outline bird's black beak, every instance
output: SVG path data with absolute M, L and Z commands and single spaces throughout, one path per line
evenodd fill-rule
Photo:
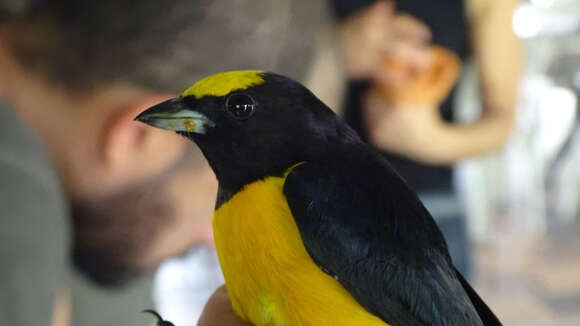
M 170 130 L 178 132 L 189 132 L 193 133 L 204 134 L 211 128 L 215 127 L 215 123 L 209 119 L 202 113 L 190 108 L 182 102 L 182 98 L 174 98 L 158 104 L 150 108 L 138 115 L 135 119 L 136 120 L 161 129 Z

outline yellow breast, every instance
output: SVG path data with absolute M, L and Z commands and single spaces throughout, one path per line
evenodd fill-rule
M 366 311 L 336 280 L 325 273 L 312 261 L 303 244 L 298 230 L 283 193 L 284 178 L 272 177 L 259 181 L 248 185 L 220 207 L 214 214 L 213 225 L 218 254 L 234 310 L 243 318 L 258 326 L 265 325 L 274 326 L 293 325 L 339 326 L 346 325 L 369 326 L 386 326 L 384 322 Z

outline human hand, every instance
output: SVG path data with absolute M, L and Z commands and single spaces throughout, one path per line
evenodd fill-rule
M 369 7 L 361 10 L 344 21 L 340 27 L 340 33 L 345 62 L 346 71 L 349 76 L 356 79 L 367 78 L 400 78 L 396 76 L 382 75 L 374 76 L 381 58 L 386 54 L 406 64 L 417 67 L 426 67 L 429 63 L 429 55 L 426 48 L 431 36 L 428 27 L 418 20 L 406 14 L 396 14 L 393 1 L 382 0 Z
M 212 296 L 207 303 L 198 322 L 198 326 L 251 326 L 251 324 L 242 320 L 234 312 L 225 286 L 220 286 Z
M 370 90 L 363 98 L 362 108 L 363 120 L 367 128 L 369 140 L 375 147 L 426 163 L 439 163 L 447 150 L 445 139 L 447 126 L 440 116 L 436 107 L 424 106 L 419 107 L 398 105 L 391 103 L 376 90 Z
M 398 13 L 393 16 L 390 22 L 387 37 L 380 60 L 373 70 L 371 77 L 376 81 L 394 84 L 404 84 L 410 77 L 407 72 L 411 70 L 421 71 L 429 67 L 432 60 L 432 54 L 430 50 L 430 42 L 431 34 L 429 28 L 422 22 L 416 18 L 407 14 Z M 387 70 L 379 68 L 386 59 L 402 68 Z
M 390 103 L 421 107 L 426 106 L 439 106 L 448 95 L 460 76 L 461 66 L 460 58 L 453 52 L 441 46 L 429 46 L 430 59 L 430 63 L 428 67 L 416 68 L 404 63 L 397 59 L 389 56 L 385 56 L 382 61 L 380 69 L 376 73 L 383 77 L 374 81 L 374 85 Z

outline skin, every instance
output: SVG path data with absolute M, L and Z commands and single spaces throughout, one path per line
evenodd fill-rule
M 216 290 L 207 303 L 197 325 L 200 326 L 222 325 L 227 326 L 250 326 L 251 324 L 240 319 L 233 311 L 227 291 L 224 285 Z
M 340 24 L 339 29 L 340 42 L 344 61 L 346 74 L 353 79 L 377 78 L 390 80 L 400 78 L 399 76 L 379 74 L 375 68 L 383 55 L 388 54 L 393 56 L 407 64 L 420 68 L 428 65 L 429 57 L 425 48 L 431 36 L 428 28 L 416 19 L 408 15 L 397 13 L 393 1 L 377 1 L 376 3 L 355 13 Z
M 137 114 L 152 105 L 174 95 L 143 89 L 135 85 L 119 84 L 102 85 L 81 94 L 67 91 L 20 66 L 2 40 L 2 31 L 0 30 L 0 95 L 37 134 L 44 144 L 54 164 L 68 200 L 72 206 L 89 201 L 97 206 L 107 205 L 103 198 L 113 198 L 119 193 L 145 180 L 163 178 L 188 151 L 192 151 L 186 167 L 164 180 L 162 192 L 170 209 L 171 216 L 164 216 L 165 222 L 150 235 L 144 238 L 143 250 L 127 258 L 127 267 L 136 272 L 143 272 L 151 270 L 164 260 L 181 253 L 194 246 L 212 243 L 211 219 L 217 186 L 215 177 L 197 149 L 181 137 L 148 127 L 132 120 Z M 62 315 L 65 300 L 60 299 L 55 305 L 55 325 L 66 325 L 66 319 Z M 159 197 L 153 190 L 143 193 L 141 200 L 147 201 L 148 196 Z M 222 300 L 215 305 L 226 303 Z
M 71 296 L 70 291 L 65 290 L 61 290 L 57 295 L 54 306 L 54 311 L 52 317 L 50 325 L 53 326 L 65 326 L 70 325 L 71 303 Z
M 477 121 L 467 124 L 453 124 L 443 121 L 435 107 L 397 107 L 375 92 L 369 92 L 363 102 L 363 115 L 368 127 L 370 140 L 376 147 L 402 155 L 427 164 L 451 164 L 463 159 L 497 150 L 503 145 L 509 136 L 514 122 L 517 91 L 521 66 L 521 45 L 511 29 L 511 17 L 518 0 L 472 0 L 467 2 L 468 16 L 470 20 L 475 62 L 478 69 L 482 95 L 482 114 Z M 392 80 L 397 77 L 385 77 Z

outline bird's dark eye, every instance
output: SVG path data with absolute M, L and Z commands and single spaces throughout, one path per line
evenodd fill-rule
M 226 100 L 225 106 L 228 112 L 234 117 L 238 119 L 243 120 L 247 119 L 253 114 L 256 104 L 256 103 L 252 97 L 246 94 L 231 94 Z

